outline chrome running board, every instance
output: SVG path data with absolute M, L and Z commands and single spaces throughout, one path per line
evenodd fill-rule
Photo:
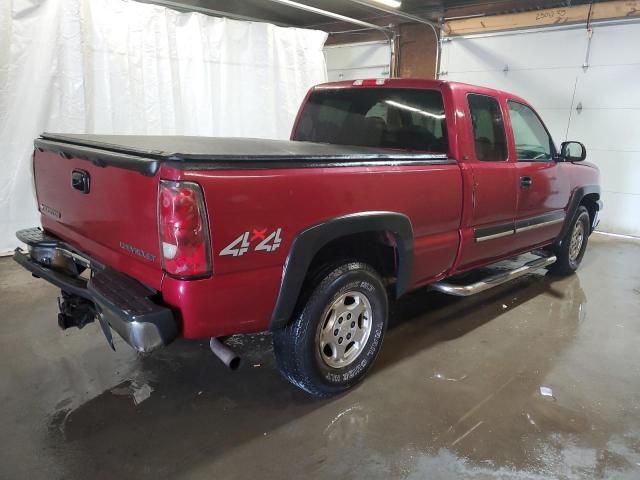
M 527 263 L 515 269 L 493 275 L 475 283 L 467 285 L 462 285 L 450 283 L 442 281 L 430 285 L 430 289 L 454 296 L 470 296 L 487 290 L 515 279 L 537 270 L 553 264 L 557 259 L 554 254 L 549 256 L 542 256 Z M 536 252 L 537 256 L 541 254 Z

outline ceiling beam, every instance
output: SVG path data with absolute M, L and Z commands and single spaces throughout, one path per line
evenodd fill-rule
M 290 0 L 267 0 L 269 1 L 319 15 L 331 18 L 370 29 L 381 31 L 385 33 L 392 31 L 390 28 L 378 25 L 353 18 L 318 8 L 297 2 Z
M 237 20 L 252 22 L 272 23 L 281 26 L 291 26 L 281 23 L 244 15 L 193 5 L 177 1 L 165 0 L 137 0 L 146 3 L 155 4 L 183 12 L 196 12 L 212 16 L 226 17 Z
M 449 36 L 472 34 L 487 32 L 503 31 L 554 26 L 565 24 L 576 24 L 616 18 L 640 18 L 640 1 L 622 0 L 613 1 L 556 8 L 502 15 L 446 21 L 443 30 Z
M 435 29 L 440 29 L 440 25 L 437 23 L 421 17 L 404 12 L 398 9 L 385 6 L 381 4 L 374 3 L 370 1 L 364 0 L 346 0 L 353 3 L 354 3 L 373 9 L 384 12 L 388 14 L 418 23 L 425 24 L 430 26 Z

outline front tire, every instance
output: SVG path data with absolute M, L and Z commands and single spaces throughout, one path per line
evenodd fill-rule
M 558 260 L 548 269 L 553 273 L 559 275 L 568 275 L 574 273 L 579 266 L 585 253 L 590 229 L 590 217 L 588 211 L 584 206 L 580 206 L 577 211 L 572 221 L 571 227 L 562 239 L 560 245 L 553 250 Z
M 285 327 L 273 333 L 274 352 L 280 371 L 287 380 L 315 397 L 329 397 L 350 389 L 365 377 L 379 352 L 388 321 L 388 301 L 385 288 L 378 274 L 368 265 L 358 262 L 349 262 L 334 268 L 316 283 L 306 301 L 298 310 L 293 320 Z

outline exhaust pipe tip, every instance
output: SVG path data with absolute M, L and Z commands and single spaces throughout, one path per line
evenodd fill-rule
M 237 370 L 239 367 L 241 363 L 241 361 L 240 357 L 236 356 L 235 358 L 231 359 L 231 360 L 227 366 L 232 370 Z
M 237 370 L 241 363 L 241 358 L 230 348 L 222 342 L 216 337 L 211 337 L 210 342 L 210 346 L 211 350 L 229 369 L 233 370 Z

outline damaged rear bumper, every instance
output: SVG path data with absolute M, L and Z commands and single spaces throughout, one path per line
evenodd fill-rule
M 136 350 L 142 352 L 149 352 L 167 344 L 176 338 L 178 332 L 176 320 L 172 311 L 168 308 L 153 302 L 152 297 L 158 293 L 132 278 L 100 264 L 59 239 L 34 228 L 17 232 L 18 239 L 27 244 L 29 251 L 25 252 L 19 248 L 14 251 L 14 260 L 35 275 L 48 281 L 68 294 L 76 295 L 92 302 L 95 306 L 96 314 L 102 317 L 101 323 L 105 322 Z M 92 269 L 88 279 L 78 276 L 78 267 Z M 105 333 L 109 339 L 110 334 L 107 327 Z

